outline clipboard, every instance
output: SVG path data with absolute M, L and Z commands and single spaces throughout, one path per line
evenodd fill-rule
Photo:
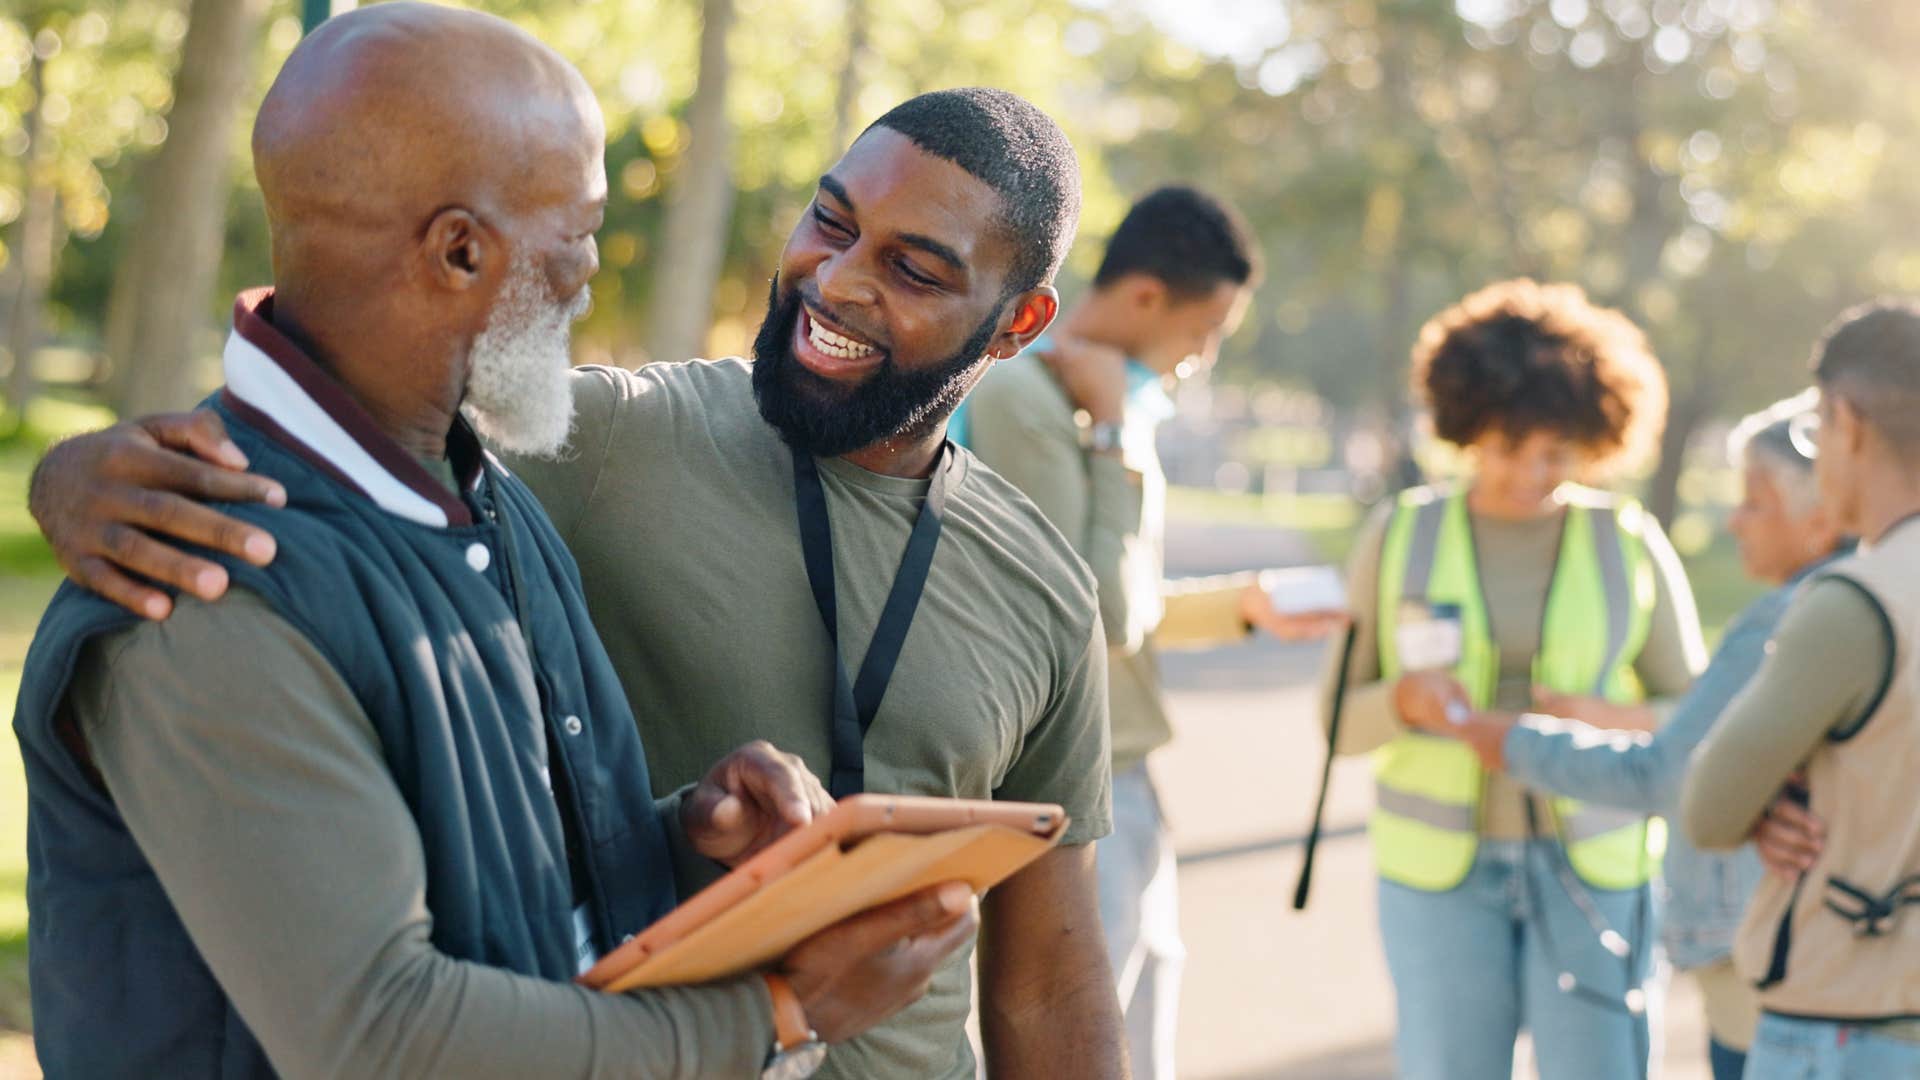
M 614 993 L 641 988 L 707 982 L 767 966 L 812 935 L 851 916 L 947 881 L 965 881 L 979 894 L 1008 877 L 1059 843 L 1069 819 L 1060 805 L 861 794 L 842 799 L 833 810 L 785 836 L 610 953 L 576 980 L 588 988 Z

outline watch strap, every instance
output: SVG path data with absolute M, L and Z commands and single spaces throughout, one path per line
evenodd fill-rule
M 777 1046 L 780 1051 L 787 1052 L 811 1042 L 817 1041 L 817 1036 L 809 1023 L 797 994 L 784 976 L 769 972 L 763 975 L 772 1003 L 772 1011 Z

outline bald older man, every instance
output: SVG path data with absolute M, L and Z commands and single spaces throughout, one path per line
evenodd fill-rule
M 257 117 L 253 155 L 272 230 L 276 286 L 239 299 L 218 408 L 233 442 L 211 449 L 250 464 L 281 494 L 272 567 L 223 558 L 234 589 L 218 604 L 184 598 L 167 622 L 146 622 L 71 587 L 55 597 L 30 651 L 16 722 L 29 780 L 31 968 L 37 1049 L 50 1076 L 754 1076 L 804 1077 L 828 1044 L 857 1035 L 913 1000 L 975 927 L 966 887 L 951 884 L 846 922 L 801 946 L 772 972 L 695 987 L 601 996 L 569 983 L 587 964 L 673 906 L 676 867 L 739 861 L 828 801 L 798 760 L 752 744 L 656 805 L 634 719 L 588 617 L 576 566 L 533 496 L 482 450 L 461 409 L 501 448 L 550 453 L 567 437 L 567 326 L 583 308 L 605 192 L 600 114 L 576 71 L 535 41 L 493 17 L 396 2 L 344 16 L 307 39 L 287 62 Z

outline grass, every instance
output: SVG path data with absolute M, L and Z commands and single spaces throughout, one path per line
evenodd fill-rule
M 0 716 L 10 729 L 24 655 L 38 618 L 59 580 L 59 570 L 26 511 L 25 496 L 30 469 L 48 444 L 65 434 L 101 426 L 112 420 L 108 412 L 76 398 L 50 395 L 32 405 L 24 423 L 0 445 L 0 543 Z M 10 735 L 0 738 L 0 1076 L 37 1075 L 31 1048 L 26 969 L 26 791 L 17 743 Z

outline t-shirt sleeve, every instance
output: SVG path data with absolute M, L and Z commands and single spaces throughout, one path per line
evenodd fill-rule
M 1029 732 L 1019 754 L 995 794 L 997 799 L 1061 804 L 1072 820 L 1061 842 L 1072 845 L 1090 842 L 1111 833 L 1111 765 L 1107 686 L 1107 649 L 1105 636 L 1096 617 L 1081 645 L 1079 657 L 1066 667 L 1047 710 Z
M 572 369 L 569 378 L 576 413 L 568 443 L 555 457 L 540 457 L 493 448 L 504 464 L 534 492 L 562 537 L 570 541 L 596 491 L 609 454 L 624 381 L 633 375 L 614 369 L 589 366 Z
M 384 759 L 376 731 L 349 687 L 310 641 L 256 595 L 239 590 L 215 605 L 182 598 L 173 616 L 92 643 L 84 652 L 66 705 L 111 796 L 202 957 L 283 1076 L 448 1075 L 468 1077 L 750 1075 L 771 1035 L 770 1009 L 756 979 L 634 995 L 605 995 L 449 957 L 432 947 L 424 855 L 417 829 Z

